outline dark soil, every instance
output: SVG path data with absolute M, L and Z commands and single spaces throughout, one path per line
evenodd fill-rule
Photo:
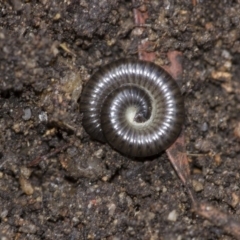
M 82 128 L 79 102 L 82 86 L 98 68 L 117 59 L 125 57 L 137 58 L 138 41 L 147 37 L 154 43 L 158 63 L 167 64 L 166 52 L 173 50 L 181 51 L 184 57 L 182 91 L 185 98 L 186 120 L 184 128 L 187 151 L 190 161 L 194 188 L 199 201 L 205 201 L 240 221 L 240 80 L 240 1 L 228 0 L 198 1 L 195 7 L 191 1 L 182 0 L 174 1 L 168 0 L 164 1 L 152 0 L 147 5 L 149 18 L 143 34 L 139 35 L 138 28 L 134 23 L 133 9 L 141 5 L 141 1 L 113 0 L 54 0 L 24 1 L 18 0 L 0 1 L 0 179 L 0 239 L 107 239 L 111 240 L 130 239 L 161 239 L 165 240 L 208 239 L 235 239 L 220 228 L 192 212 L 190 200 L 165 153 L 151 160 L 135 161 L 122 156 L 107 145 L 92 141 Z M 36 167 L 28 167 L 29 163 L 35 159 L 40 160 Z

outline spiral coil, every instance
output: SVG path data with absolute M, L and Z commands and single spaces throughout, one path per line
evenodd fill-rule
M 83 114 L 83 126 L 86 131 L 92 138 L 102 142 L 107 142 L 115 149 L 126 156 L 133 157 L 145 157 L 155 155 L 166 149 L 173 143 L 180 133 L 184 119 L 184 104 L 180 89 L 171 76 L 160 67 L 153 63 L 138 60 L 124 59 L 115 62 L 105 66 L 95 73 L 87 83 L 82 92 L 80 103 L 80 110 Z

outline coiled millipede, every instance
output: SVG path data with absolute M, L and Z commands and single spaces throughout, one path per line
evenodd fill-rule
M 181 131 L 184 118 L 184 104 L 180 89 L 177 84 L 168 73 L 156 64 L 139 60 L 125 59 L 108 64 L 96 72 L 87 83 L 82 92 L 80 103 L 80 110 L 83 114 L 83 126 L 86 131 L 92 138 L 102 142 L 107 142 L 115 149 L 126 156 L 133 157 L 145 157 L 155 155 L 169 147 L 176 139 Z

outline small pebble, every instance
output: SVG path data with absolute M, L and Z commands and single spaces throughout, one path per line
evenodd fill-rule
M 1 219 L 4 219 L 8 214 L 8 210 L 3 210 L 0 215 Z M 0 239 L 1 239 L 1 238 L 0 237 Z
M 15 123 L 12 127 L 12 129 L 13 129 L 15 133 L 19 133 L 21 131 L 20 124 L 19 123 Z
M 33 171 L 25 166 L 23 166 L 20 168 L 21 174 L 21 175 L 25 177 L 27 180 L 29 178 L 32 172 Z
M 39 118 L 40 122 L 47 122 L 48 121 L 48 117 L 46 112 L 42 112 L 39 114 Z
M 232 200 L 230 204 L 234 209 L 239 203 L 239 195 L 233 192 L 232 195 Z
M 208 124 L 209 123 L 205 122 L 201 125 L 201 128 L 200 128 L 202 132 L 206 132 L 208 129 Z
M 201 182 L 194 180 L 192 182 L 193 187 L 195 191 L 195 192 L 199 192 L 203 190 L 203 184 Z
M 239 140 L 240 138 L 240 122 L 235 126 L 234 131 L 235 138 L 236 136 Z
M 170 212 L 167 219 L 170 221 L 176 222 L 174 221 L 176 221 L 178 216 L 176 210 L 174 210 Z
M 197 139 L 194 146 L 195 146 L 196 149 L 203 152 L 208 152 L 214 149 L 214 145 L 213 142 L 208 139 L 203 139 L 199 138 L 201 139 Z
M 167 192 L 167 188 L 164 186 L 163 185 L 162 191 L 163 193 Z
M 19 180 L 20 185 L 23 192 L 27 195 L 32 195 L 34 191 L 34 190 L 30 182 L 22 175 L 20 175 Z
M 104 153 L 103 150 L 104 149 L 100 149 L 96 151 L 95 151 L 93 155 L 98 158 L 101 159 L 102 158 Z
M 37 227 L 33 224 L 24 224 L 24 225 L 20 227 L 18 231 L 23 233 L 32 234 L 36 233 L 37 231 Z
M 22 115 L 23 120 L 27 121 L 28 120 L 31 118 L 31 109 L 29 108 L 25 108 L 24 111 L 23 117 Z
M 220 154 L 216 154 L 214 157 L 215 164 L 218 166 L 222 163 L 222 159 Z
M 116 205 L 113 203 L 109 203 L 107 206 L 109 211 L 109 215 L 112 216 L 113 216 L 116 209 Z

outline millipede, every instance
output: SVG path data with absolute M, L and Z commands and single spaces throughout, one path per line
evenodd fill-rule
M 179 87 L 174 79 L 161 67 L 153 63 L 140 60 L 130 59 L 122 59 L 104 66 L 94 73 L 83 89 L 80 101 L 80 110 L 83 115 L 82 124 L 87 133 L 94 139 L 101 142 L 106 142 L 119 152 L 129 157 L 146 157 L 156 155 L 168 148 L 176 139 L 181 131 L 184 120 L 184 101 Z

